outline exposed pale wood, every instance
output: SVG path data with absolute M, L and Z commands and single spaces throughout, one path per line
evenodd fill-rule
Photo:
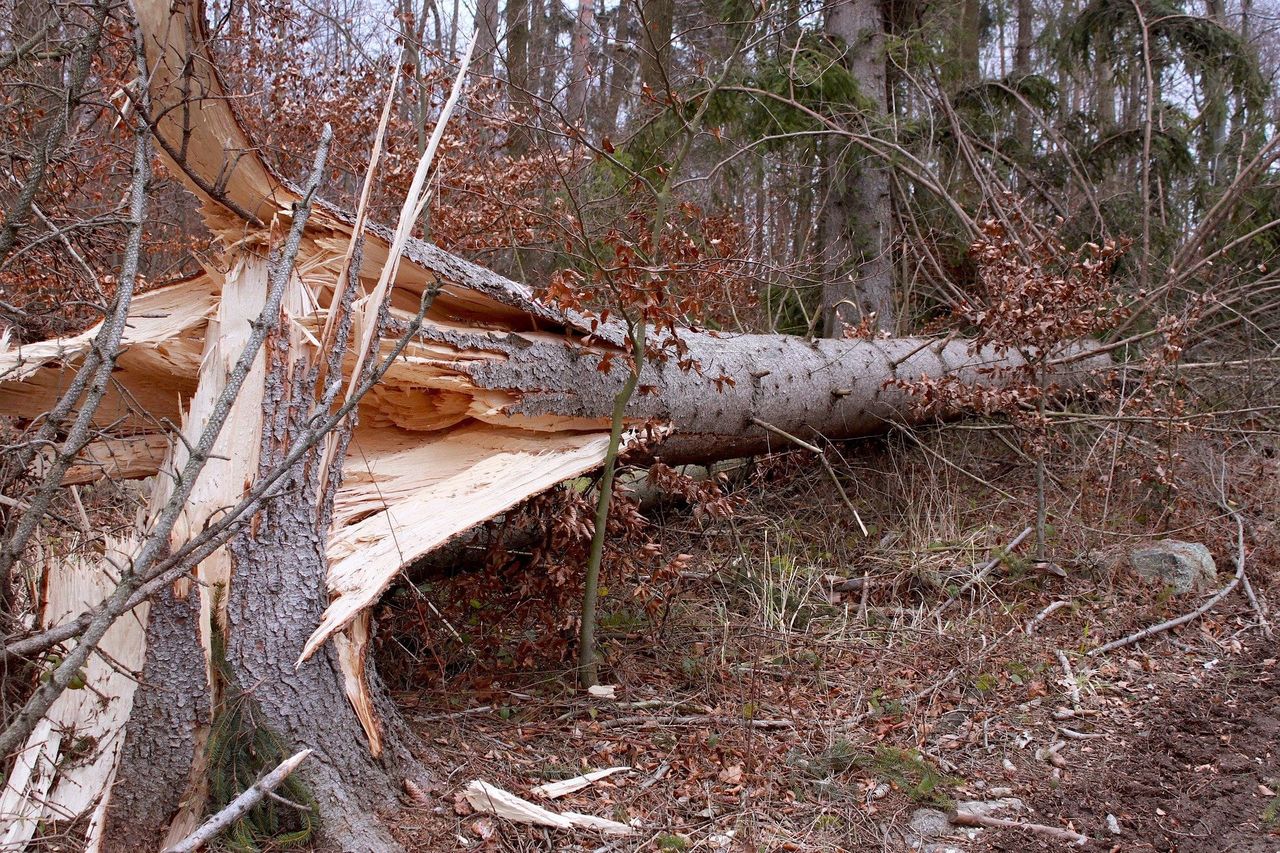
M 55 775 L 54 762 L 58 756 L 63 733 L 55 728 L 48 718 L 40 721 L 28 742 L 14 759 L 12 771 L 0 796 L 0 819 L 4 824 L 3 833 L 0 837 L 0 851 L 24 850 L 34 836 L 45 810 L 45 798 Z
M 203 325 L 212 312 L 220 291 L 220 284 L 206 274 L 136 296 L 131 305 L 128 324 L 122 336 L 121 346 L 135 351 L 136 363 L 141 363 L 146 350 L 158 351 L 162 356 L 169 356 L 167 345 L 175 341 L 181 349 L 185 346 L 184 336 Z M 8 383 L 29 378 L 34 372 L 49 365 L 57 367 L 70 360 L 75 360 L 87 350 L 102 324 L 96 324 L 80 334 L 0 350 L 0 379 L 8 391 Z M 169 358 L 160 359 L 168 369 L 180 375 L 191 375 L 192 364 L 189 354 L 184 356 L 182 365 Z M 0 396 L 0 403 L 8 402 Z
M 97 424 L 131 432 L 158 430 L 160 417 L 176 422 L 180 416 L 179 400 L 193 394 L 202 351 L 205 325 L 216 304 L 221 282 L 207 274 L 138 296 L 133 301 L 121 344 L 124 350 L 113 375 L 113 385 L 94 419 Z M 60 397 L 80 360 L 90 347 L 99 327 L 95 326 L 81 334 L 0 351 L 0 411 L 12 416 L 32 418 L 42 415 Z
M 548 799 L 555 799 L 585 788 L 598 781 L 620 772 L 629 771 L 630 766 L 616 766 L 594 771 L 578 776 L 538 786 L 532 789 L 533 793 Z
M 613 835 L 627 835 L 635 832 L 630 826 L 611 820 L 573 812 L 554 812 L 486 782 L 474 780 L 464 790 L 465 796 L 472 807 L 478 811 L 495 815 L 517 823 L 538 825 L 560 829 L 587 829 Z
M 334 641 L 344 682 L 344 691 L 354 710 L 368 739 L 370 752 L 376 758 L 381 756 L 383 749 L 383 734 L 382 727 L 367 680 L 367 657 L 371 635 L 371 611 L 365 610 L 355 617 L 345 631 L 335 635 Z
M 188 459 L 187 445 L 196 441 L 251 333 L 250 323 L 263 309 L 268 289 L 269 263 L 261 253 L 239 254 L 227 274 L 215 317 L 209 321 L 196 392 L 191 401 L 182 427 L 187 441 L 175 443 L 172 458 L 163 469 L 171 474 L 158 478 L 158 489 L 164 489 L 173 473 L 182 470 Z M 212 456 L 204 467 L 170 538 L 176 548 L 200 531 L 215 514 L 234 504 L 255 476 L 263 423 L 262 399 L 266 369 L 266 352 L 259 353 L 215 445 Z M 215 607 L 225 611 L 225 587 L 230 582 L 231 558 L 223 547 L 201 562 L 193 573 L 198 585 L 193 593 L 200 597 L 199 639 L 205 654 L 206 683 L 213 684 L 212 630 Z M 190 789 L 184 798 L 185 806 L 174 819 L 169 837 L 191 831 L 203 815 L 203 799 Z M 190 784 L 202 790 L 205 775 L 201 770 L 204 755 L 197 753 Z M 152 508 L 163 506 L 168 496 L 158 494 L 151 502 Z M 180 598 L 190 593 L 184 581 L 174 591 Z M 225 612 L 219 612 L 218 624 L 226 625 Z M 197 732 L 196 740 L 203 743 L 208 733 Z M 296 307 L 302 301 L 296 293 L 292 301 Z
M 3 849 L 21 849 L 36 827 L 30 821 L 62 820 L 94 811 L 110 783 L 136 684 L 130 673 L 141 668 L 148 605 L 142 605 L 112 627 L 98 646 L 111 663 L 100 654 L 90 658 L 83 671 L 84 689 L 64 691 L 28 740 L 22 754 L 29 757 L 28 772 L 16 772 L 8 779 L 1 801 L 0 832 L 16 846 Z M 108 538 L 103 553 L 51 554 L 43 576 L 45 601 L 40 624 L 50 627 L 73 618 L 101 601 L 114 587 L 116 578 L 127 562 L 137 541 Z M 88 752 L 73 760 L 62 760 L 70 746 Z M 101 826 L 91 820 L 86 833 L 92 844 Z
M 103 478 L 115 480 L 139 479 L 155 474 L 160 468 L 169 452 L 170 440 L 167 435 L 159 433 L 149 433 L 136 436 L 114 437 L 91 443 L 80 455 L 82 461 L 69 468 L 61 483 L 66 486 L 90 483 Z
M 607 445 L 608 435 L 592 434 L 540 435 L 473 424 L 428 438 L 407 434 L 379 434 L 385 444 L 375 448 L 353 447 L 353 454 L 363 454 L 370 464 L 363 476 L 356 473 L 340 494 L 328 551 L 331 562 L 329 581 L 333 601 L 303 651 L 301 661 L 311 656 L 335 631 L 340 630 L 380 596 L 406 562 L 525 499 L 601 464 Z
M 151 75 L 149 87 L 153 116 L 161 116 L 157 125 L 158 136 L 169 145 L 159 151 L 175 175 L 197 174 L 207 186 L 222 186 L 227 200 L 268 224 L 296 195 L 284 190 L 257 154 L 255 147 L 235 118 L 213 62 L 209 60 L 204 43 L 205 33 L 202 4 L 197 2 L 175 4 L 150 0 L 132 3 L 141 33 Z M 212 200 L 189 176 L 185 181 L 198 196 Z M 168 150 L 185 152 L 186 163 L 175 163 Z

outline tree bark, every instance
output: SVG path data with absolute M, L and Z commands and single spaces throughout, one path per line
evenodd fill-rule
M 396 798 L 406 778 L 424 786 L 424 772 L 399 738 L 402 727 L 391 717 L 384 726 L 381 756 L 372 757 L 362 725 L 342 689 L 344 677 L 333 645 L 295 669 L 295 660 L 328 601 L 326 544 L 328 531 L 318 527 L 317 518 L 328 517 L 322 506 L 334 496 L 317 494 L 319 449 L 290 467 L 285 488 L 288 499 L 273 501 L 230 545 L 235 570 L 227 601 L 227 661 L 239 686 L 250 686 L 264 725 L 290 745 L 288 752 L 310 747 L 314 753 L 303 772 L 322 818 L 324 836 L 345 850 L 392 850 L 398 847 L 388 830 L 387 816 L 396 809 Z M 260 475 L 264 476 L 282 462 L 285 452 L 303 428 L 315 401 L 314 374 L 304 345 L 285 334 L 277 340 L 265 398 L 266 416 L 260 453 Z
M 649 88 L 651 95 L 664 103 L 670 82 L 670 62 L 674 23 L 674 0 L 639 0 L 642 27 L 639 50 L 640 81 Z
M 497 0 L 479 0 L 477 8 L 475 25 L 477 42 L 475 50 L 475 66 L 477 74 L 483 76 L 490 76 L 494 73 L 499 17 Z
M 572 35 L 572 59 L 566 109 L 566 115 L 570 122 L 576 124 L 582 120 L 586 108 L 588 83 L 590 78 L 588 66 L 590 47 L 595 26 L 595 0 L 579 0 L 577 16 Z
M 845 325 L 856 326 L 873 317 L 872 328 L 892 330 L 896 323 L 890 244 L 890 172 L 880 157 L 852 147 L 832 148 L 828 156 L 829 188 L 821 219 L 824 275 L 823 300 L 824 334 L 828 337 L 841 337 Z M 881 0 L 838 0 L 826 8 L 826 32 L 842 46 L 844 63 L 858 84 L 866 119 L 872 130 L 885 113 L 887 100 L 884 16 Z
M 521 155 L 527 150 L 530 136 L 528 127 L 534 118 L 533 101 L 530 89 L 530 76 L 529 45 L 530 41 L 529 0 L 507 0 L 505 12 L 506 34 L 506 56 L 508 99 L 515 116 L 510 133 L 510 149 L 514 155 Z
M 634 73 L 633 53 L 636 48 L 631 42 L 633 0 L 620 0 L 616 12 L 613 43 L 610 49 L 612 66 L 608 84 L 604 110 L 600 120 L 605 124 L 601 131 L 604 134 L 621 129 L 621 113 L 624 102 L 631 86 Z
M 954 36 L 954 57 L 948 65 L 949 81 L 954 88 L 961 88 L 976 83 L 980 77 L 981 21 L 982 3 L 978 0 L 959 0 L 958 26 Z
M 1034 10 L 1031 0 L 1017 0 L 1017 26 L 1013 70 L 1015 81 L 1020 82 L 1032 73 L 1031 53 L 1034 36 Z M 1019 104 L 1016 108 L 1015 136 L 1022 151 L 1029 155 L 1031 150 L 1032 140 L 1032 122 L 1027 110 Z

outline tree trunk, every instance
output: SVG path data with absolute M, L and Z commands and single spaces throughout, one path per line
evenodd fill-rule
M 652 96 L 665 103 L 668 88 L 671 84 L 670 75 L 671 44 L 673 36 L 675 0 L 639 0 L 642 27 L 639 48 L 640 81 L 648 87 Z
M 611 61 L 612 67 L 609 79 L 605 108 L 601 119 L 604 123 L 602 135 L 621 129 L 623 125 L 621 115 L 623 105 L 632 83 L 634 75 L 633 53 L 636 49 L 631 41 L 633 4 L 636 0 L 620 0 L 616 12 L 613 43 L 611 50 Z
M 476 29 L 475 68 L 478 75 L 491 76 L 494 72 L 497 49 L 497 37 L 499 22 L 498 0 L 478 0 L 475 25 Z
M 1017 0 L 1017 27 L 1013 69 L 1013 75 L 1018 84 L 1032 73 L 1031 54 L 1034 37 L 1034 10 L 1031 0 Z M 1032 119 L 1026 108 L 1018 104 L 1015 108 L 1015 137 L 1025 156 L 1030 154 L 1032 143 Z
M 586 108 L 588 84 L 590 77 L 588 66 L 590 46 L 595 28 L 594 7 L 595 0 L 579 0 L 578 11 L 572 34 L 572 57 L 566 114 L 570 122 L 576 124 L 582 120 Z
M 1229 106 L 1224 72 L 1211 67 L 1204 75 L 1203 105 L 1201 114 L 1204 159 L 1209 171 L 1210 183 L 1214 186 L 1225 185 L 1223 163 L 1226 144 Z M 1206 13 L 1211 20 L 1224 28 L 1229 28 L 1223 0 L 1206 0 Z
M 954 34 L 954 55 L 952 61 L 947 64 L 948 80 L 952 87 L 958 89 L 976 83 L 981 75 L 981 19 L 982 5 L 980 0 L 959 0 L 958 27 Z
M 505 11 L 507 84 L 509 103 L 515 115 L 510 134 L 510 149 L 514 155 L 523 154 L 528 148 L 530 137 L 529 129 L 534 119 L 533 99 L 530 89 L 530 74 L 529 47 L 530 37 L 529 14 L 529 0 L 508 0 Z
M 870 317 L 872 328 L 892 330 L 896 323 L 890 245 L 890 172 L 881 157 L 852 147 L 832 148 L 828 156 L 828 193 L 822 213 L 821 232 L 825 281 L 823 289 L 824 334 L 828 337 L 841 337 L 845 325 L 857 326 Z M 881 0 L 838 0 L 826 9 L 826 32 L 843 45 L 844 61 L 859 86 L 872 131 L 886 110 L 886 66 L 884 20 Z

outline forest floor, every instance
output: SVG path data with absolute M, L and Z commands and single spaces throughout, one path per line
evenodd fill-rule
M 1138 477 L 1104 497 L 1086 474 L 1052 477 L 1050 571 L 1002 550 L 1035 515 L 1029 467 L 1008 464 L 1008 447 L 983 432 L 950 429 L 842 447 L 841 478 L 872 535 L 865 538 L 822 469 L 799 455 L 776 456 L 738 480 L 734 516 L 716 521 L 671 505 L 652 514 L 652 534 L 665 555 L 690 554 L 656 608 L 640 606 L 627 579 L 617 578 L 603 599 L 604 681 L 616 686 L 614 698 L 591 697 L 576 688 L 563 646 L 538 635 L 520 608 L 449 599 L 450 580 L 417 587 L 469 641 L 483 633 L 498 652 L 469 658 L 460 644 L 411 637 L 413 588 L 393 597 L 384 615 L 380 667 L 390 675 L 408 719 L 434 749 L 435 789 L 406 809 L 402 838 L 414 850 L 679 851 L 1066 850 L 1069 844 L 1032 831 L 960 828 L 937 821 L 959 804 L 999 802 L 995 816 L 1084 833 L 1094 849 L 1133 851 L 1280 851 L 1280 646 L 1264 637 L 1256 614 L 1238 591 L 1191 624 L 1105 655 L 1088 657 L 1088 649 L 1194 608 L 1202 598 L 1172 596 L 1129 573 L 1126 554 L 1136 544 L 1167 537 L 1205 542 L 1217 558 L 1220 584 L 1235 571 L 1235 522 L 1204 499 L 1214 477 L 1162 492 Z M 1280 555 L 1270 511 L 1278 470 L 1270 453 L 1256 447 L 1232 460 L 1224 488 L 1245 521 L 1248 576 L 1264 602 L 1280 592 Z M 574 811 L 632 824 L 634 835 L 613 837 L 517 825 L 475 811 L 461 792 L 477 778 L 557 811 Z M 631 768 L 555 801 L 539 800 L 530 789 L 546 782 L 619 765 Z M 997 569 L 967 590 L 966 584 L 995 555 Z M 867 592 L 833 589 L 860 577 Z M 1216 459 L 1203 447 L 1186 458 Z

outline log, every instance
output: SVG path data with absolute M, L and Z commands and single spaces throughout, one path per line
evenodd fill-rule
M 282 653 L 317 685 L 317 654 L 336 641 L 328 655 L 366 739 L 365 758 L 380 758 L 386 733 L 366 675 L 370 609 L 403 568 L 476 525 L 557 484 L 598 467 L 605 457 L 613 398 L 625 380 L 623 331 L 540 302 L 529 287 L 412 238 L 404 247 L 389 293 L 390 324 L 378 354 L 387 356 L 428 292 L 438 289 L 421 327 L 375 389 L 363 399 L 319 557 L 327 559 L 327 597 L 298 637 L 262 654 L 273 664 Z M 143 477 L 179 469 L 187 447 L 160 425 L 179 423 L 190 437 L 221 387 L 267 287 L 266 259 L 290 226 L 300 194 L 272 173 L 236 119 L 206 48 L 201 4 L 134 0 L 151 74 L 149 89 L 161 156 L 203 202 L 205 219 L 225 250 L 202 274 L 135 298 L 111 392 L 95 418 L 106 436 L 67 477 L 83 483 L 97 475 Z M 639 458 L 701 462 L 788 447 L 759 422 L 801 437 L 852 438 L 921 419 L 915 400 L 892 381 L 945 376 L 996 388 L 1022 379 L 1022 360 L 951 339 L 823 340 L 687 331 L 678 333 L 699 370 L 681 370 L 673 361 L 643 365 L 640 393 L 630 402 L 626 443 Z M 199 754 L 208 726 L 207 698 L 168 701 L 146 693 L 167 678 L 150 677 L 150 667 L 179 666 L 173 675 L 211 684 L 211 614 L 235 600 L 246 615 L 256 597 L 269 597 L 258 610 L 269 619 L 298 591 L 272 581 L 250 591 L 236 586 L 255 560 L 222 549 L 196 567 L 197 585 L 185 582 L 131 613 L 121 643 L 132 665 L 148 660 L 137 700 L 121 687 L 110 715 L 101 719 L 69 702 L 28 743 L 21 786 L 12 780 L 3 797 L 20 805 L 21 825 L 0 825 L 21 835 L 40 820 L 92 812 L 89 845 L 101 844 L 130 708 L 187 710 L 184 753 L 150 784 L 181 807 L 165 813 L 171 843 L 195 828 L 204 802 Z M 261 474 L 258 455 L 275 427 L 266 416 L 293 365 L 315 363 L 354 234 L 354 217 L 318 203 L 309 215 L 281 316 L 286 328 L 272 351 L 259 353 L 210 466 L 203 471 L 169 544 L 175 550 L 239 498 Z M 93 329 L 79 335 L 0 352 L 0 412 L 36 419 L 48 409 L 92 344 Z M 36 769 L 57 766 L 59 747 L 49 733 L 87 726 L 107 745 L 89 784 L 65 785 Z M 86 561 L 64 566 L 88 593 L 43 614 L 46 628 L 73 621 L 105 596 L 102 568 Z M 374 293 L 395 241 L 390 231 L 370 225 L 354 276 L 358 300 Z M 1052 378 L 1061 387 L 1080 386 L 1100 361 L 1082 358 Z M 149 796 L 135 790 L 114 823 L 135 823 Z M 324 720 L 298 728 L 300 739 L 342 758 L 320 735 Z M 143 649 L 146 641 L 179 635 L 204 649 Z M 303 692 L 281 671 L 261 691 Z M 266 576 L 271 563 L 260 556 L 244 577 Z M 152 512 L 171 490 L 157 477 Z M 302 524 L 308 513 L 296 512 L 277 523 Z M 348 351 L 345 368 L 349 375 L 360 359 Z M 202 655 L 205 672 L 188 672 Z M 254 637 L 248 620 L 235 631 Z

